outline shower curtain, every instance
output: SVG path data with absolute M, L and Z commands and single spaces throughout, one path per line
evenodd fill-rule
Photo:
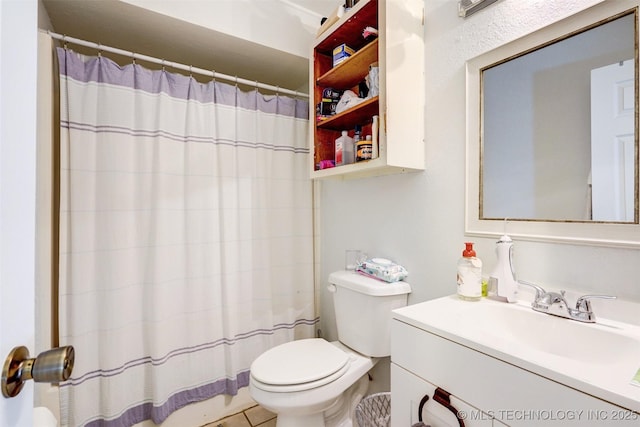
M 60 47 L 60 142 L 60 343 L 76 347 L 76 362 L 71 379 L 60 385 L 62 426 L 129 426 L 149 418 L 158 424 L 179 407 L 221 394 L 235 395 L 238 389 L 248 385 L 250 364 L 255 357 L 276 344 L 313 336 L 315 325 L 312 240 L 312 188 L 308 173 L 308 103 L 299 99 L 239 90 L 236 86 L 217 82 L 199 83 L 192 77 L 150 70 L 134 63 L 122 67 L 103 56 L 87 57 Z

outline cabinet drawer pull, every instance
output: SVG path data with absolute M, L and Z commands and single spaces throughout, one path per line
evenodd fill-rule
M 459 415 L 458 410 L 451 405 L 450 398 L 450 393 L 439 387 L 434 391 L 434 400 L 439 403 L 445 407 L 455 415 L 458 421 L 459 427 L 465 427 L 464 421 Z

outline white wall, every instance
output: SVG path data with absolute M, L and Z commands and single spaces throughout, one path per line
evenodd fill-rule
M 342 268 L 345 248 L 359 248 L 373 255 L 391 257 L 408 268 L 413 289 L 409 303 L 415 303 L 456 292 L 456 263 L 468 238 L 464 234 L 465 127 L 465 61 L 600 2 L 596 0 L 558 0 L 500 1 L 466 19 L 457 17 L 457 1 L 451 0 L 425 0 L 426 98 L 425 130 L 426 172 L 358 180 L 328 181 L 322 183 L 320 194 L 321 279 L 324 284 L 330 272 Z M 640 301 L 640 266 L 638 250 L 604 248 L 515 241 L 515 264 L 518 277 L 552 288 L 576 289 L 585 293 L 615 294 L 622 298 Z M 321 316 L 324 337 L 336 339 L 331 302 L 327 292 L 323 290 Z M 488 272 L 495 264 L 494 239 L 472 238 Z

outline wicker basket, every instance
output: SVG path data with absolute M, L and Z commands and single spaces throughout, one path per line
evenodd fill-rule
M 391 412 L 391 394 L 388 392 L 383 392 L 369 395 L 362 399 L 362 401 L 356 406 L 355 415 L 358 427 L 386 427 L 390 426 Z

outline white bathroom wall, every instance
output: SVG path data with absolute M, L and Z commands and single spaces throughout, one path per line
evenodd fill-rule
M 324 181 L 321 185 L 320 197 L 321 281 L 325 283 L 330 272 L 344 267 L 344 250 L 353 248 L 362 249 L 373 255 L 389 257 L 406 266 L 410 273 L 408 280 L 413 289 L 410 304 L 454 293 L 456 289 L 456 263 L 464 247 L 463 241 L 475 241 L 478 255 L 484 262 L 486 272 L 495 266 L 494 240 L 464 237 L 465 160 L 465 61 L 595 4 L 599 0 L 556 0 L 500 1 L 465 19 L 457 17 L 457 0 L 427 0 L 425 4 L 426 93 L 425 130 L 426 170 L 422 172 L 365 179 Z M 518 278 L 539 283 L 550 288 L 576 289 L 585 293 L 613 294 L 626 299 L 640 301 L 640 253 L 636 250 L 515 241 L 515 265 Z M 329 339 L 337 338 L 332 312 L 333 308 L 328 293 L 322 293 L 321 323 L 324 336 Z M 409 95 L 412 87 L 408 81 L 406 89 Z

